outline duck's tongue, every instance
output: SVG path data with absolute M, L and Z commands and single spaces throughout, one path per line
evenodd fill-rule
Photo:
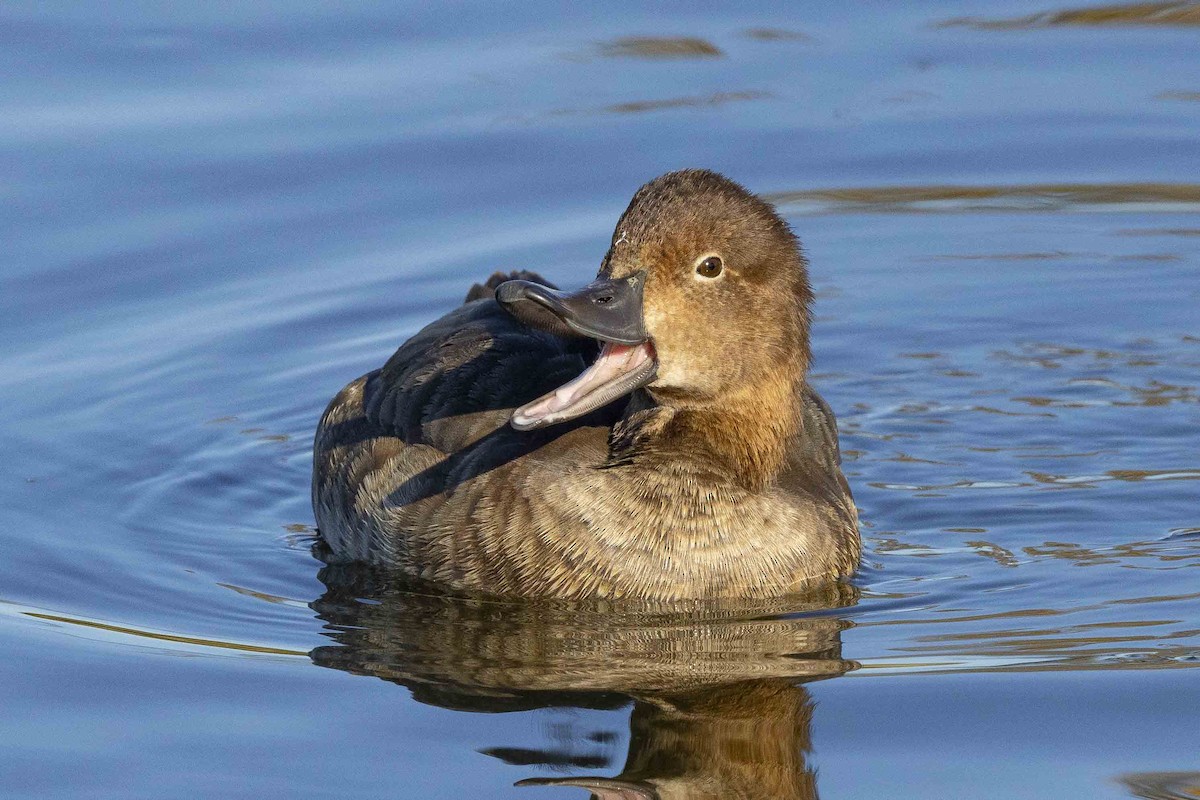
M 653 346 L 647 341 L 633 346 L 605 342 L 596 362 L 576 378 L 553 391 L 515 410 L 511 419 L 512 426 L 519 430 L 529 430 L 573 419 L 588 413 L 650 382 L 655 375 L 656 364 Z

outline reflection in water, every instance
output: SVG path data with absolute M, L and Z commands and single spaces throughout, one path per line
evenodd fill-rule
M 511 711 L 556 706 L 615 708 L 633 700 L 629 749 L 623 771 L 614 778 L 583 776 L 527 779 L 520 784 L 586 787 L 600 800 L 637 800 L 681 798 L 815 798 L 815 771 L 805 762 L 810 746 L 811 699 L 797 683 L 840 675 L 857 665 L 841 658 L 840 633 L 846 623 L 827 612 L 856 603 L 855 589 L 837 584 L 787 602 L 694 603 L 671 607 L 602 603 L 513 603 L 455 598 L 392 587 L 384 576 L 361 567 L 328 566 L 320 573 L 328 591 L 312 605 L 337 644 L 315 648 L 310 655 L 315 664 L 403 684 L 422 702 L 465 711 Z M 601 767 L 605 758 L 498 746 L 484 751 L 510 763 L 585 769 Z
M 1122 775 L 1119 780 L 1126 785 L 1134 796 L 1148 800 L 1192 800 L 1200 796 L 1200 772 L 1149 772 Z
M 948 261 L 1045 261 L 1075 258 L 1079 258 L 1090 254 L 1074 253 L 1061 251 L 1041 252 L 985 253 L 955 254 L 943 254 L 919 257 L 915 260 L 927 262 Z M 907 357 L 920 357 L 919 354 Z M 940 354 L 930 354 L 934 357 Z
M 304 652 L 250 643 L 222 640 L 209 637 L 189 636 L 150 630 L 129 626 L 24 608 L 0 598 L 0 613 L 7 612 L 42 621 L 126 637 L 148 640 L 165 646 L 182 645 L 185 652 L 194 648 L 209 648 L 275 656 L 304 656 Z
M 1200 470 L 1186 470 L 1111 470 L 1099 475 L 1058 475 L 1032 471 L 1027 474 L 1037 482 L 1044 484 L 1092 488 L 1098 483 L 1113 481 L 1124 481 L 1131 482 L 1169 480 L 1200 480 Z
M 1134 229 L 1123 229 L 1116 231 L 1117 235 L 1128 236 L 1170 236 L 1193 237 L 1200 237 L 1200 228 L 1136 228 Z M 1196 99 L 1200 100 L 1200 93 Z
M 1046 342 L 1025 342 L 1010 350 L 999 350 L 992 353 L 992 358 L 1023 366 L 1033 366 L 1049 369 L 1060 369 L 1069 361 L 1075 361 L 1077 371 L 1093 371 L 1115 366 L 1138 367 L 1157 367 L 1162 358 L 1146 351 L 1146 345 L 1153 345 L 1154 341 L 1140 341 L 1125 349 L 1098 349 L 1069 344 Z M 1102 376 L 1090 375 L 1086 378 L 1075 379 L 1074 383 L 1087 385 L 1122 387 L 1118 383 Z M 1162 383 L 1155 381 L 1150 384 L 1153 388 L 1162 388 Z M 1194 391 L 1195 387 L 1171 387 Z M 1181 338 L 1186 343 L 1188 336 Z
M 744 35 L 749 38 L 759 41 L 771 42 L 778 41 L 809 41 L 813 38 L 801 32 L 775 28 L 752 28 L 744 31 Z
M 710 108 L 737 102 L 765 99 L 771 97 L 768 93 L 757 91 L 734 91 L 732 92 L 720 92 L 705 96 L 678 97 L 665 99 L 627 102 L 609 106 L 604 109 L 612 113 L 628 114 L 684 108 Z
M 602 46 L 601 51 L 605 56 L 647 59 L 669 59 L 718 58 L 723 56 L 722 51 L 714 45 L 703 39 L 687 37 L 622 37 Z
M 1195 26 L 1200 25 L 1200 2 L 1150 2 L 1145 3 L 1119 4 L 1045 12 L 1017 18 L 988 20 L 974 17 L 957 18 L 942 23 L 939 27 L 964 26 L 987 30 L 1015 30 L 1070 26 Z
M 1095 484 L 1116 481 L 1133 482 L 1171 480 L 1200 480 L 1200 470 L 1175 470 L 1167 471 L 1145 470 L 1112 470 L 1102 474 L 1088 475 L 1062 475 L 1031 471 L 1024 473 L 1033 481 L 984 481 L 963 479 L 949 483 L 937 484 L 917 484 L 874 482 L 869 483 L 871 488 L 920 492 L 945 491 L 965 489 L 1008 489 L 1033 487 L 1039 484 L 1058 487 L 1083 488 L 1095 488 Z M 896 462 L 902 459 L 889 459 Z
M 614 778 L 581 777 L 524 779 L 518 785 L 552 785 L 588 788 L 599 800 L 661 800 L 713 798 L 784 798 L 798 800 L 817 797 L 815 771 L 805 760 L 811 749 L 812 702 L 806 690 L 790 681 L 762 680 L 636 699 L 630 721 L 630 744 L 624 769 Z
M 1184 212 L 1200 210 L 1200 183 L 1115 183 L 1111 184 L 1033 184 L 1002 186 L 889 186 L 834 188 L 777 192 L 763 195 L 766 199 L 790 213 L 951 213 L 995 211 L 1056 212 L 1093 209 Z

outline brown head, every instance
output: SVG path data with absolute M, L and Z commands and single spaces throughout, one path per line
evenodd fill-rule
M 535 428 L 573 418 L 643 386 L 659 404 L 680 409 L 717 410 L 745 404 L 739 399 L 755 397 L 789 403 L 800 385 L 808 363 L 811 290 L 798 240 L 772 206 L 723 176 L 707 170 L 685 170 L 666 174 L 639 188 L 617 225 L 596 282 L 575 293 L 561 293 L 516 280 L 498 288 L 496 297 L 513 312 L 529 318 L 528 310 L 548 311 L 578 333 L 606 343 L 597 362 L 575 381 L 517 410 L 512 421 L 517 428 Z
M 789 371 L 799 378 L 807 366 L 810 289 L 805 262 L 795 236 L 773 207 L 727 178 L 708 170 L 687 170 L 663 175 L 640 188 L 618 223 L 600 275 L 618 279 L 644 271 L 643 322 L 658 361 L 657 376 L 649 385 L 653 395 L 669 403 L 705 405 L 753 384 L 767 372 Z

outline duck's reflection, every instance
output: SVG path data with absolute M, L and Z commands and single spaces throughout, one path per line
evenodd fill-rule
M 569 785 L 588 789 L 600 800 L 666 800 L 704 798 L 817 798 L 814 770 L 805 762 L 810 746 L 811 701 L 806 690 L 785 679 L 762 679 L 638 699 L 630 719 L 630 745 L 624 769 L 616 778 L 539 778 L 522 781 L 519 785 Z
M 337 644 L 315 648 L 310 655 L 316 664 L 393 681 L 409 688 L 420 702 L 467 711 L 506 711 L 548 707 L 615 708 L 633 699 L 629 747 L 623 771 L 615 777 L 532 778 L 521 785 L 567 785 L 587 789 L 599 800 L 672 800 L 678 798 L 816 798 L 815 773 L 805 760 L 810 748 L 811 699 L 800 683 L 843 674 L 855 665 L 841 658 L 840 632 L 845 625 L 835 611 L 856 602 L 854 589 L 838 584 L 787 602 L 696 604 L 673 608 L 603 604 L 512 604 L 448 597 L 396 586 L 376 573 L 356 567 L 325 567 L 320 575 L 328 590 L 313 606 Z M 541 751 L 522 751 L 521 762 L 562 769 L 564 761 Z

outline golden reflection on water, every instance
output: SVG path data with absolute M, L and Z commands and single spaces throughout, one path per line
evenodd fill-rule
M 1193 800 L 1200 797 L 1200 771 L 1193 772 L 1161 772 L 1131 773 L 1120 776 L 1119 781 L 1125 785 L 1134 796 L 1146 800 Z
M 1069 624 L 1075 615 L 1096 609 L 1194 600 L 1197 594 L 1148 598 L 1140 597 L 1061 607 L 1004 611 L 999 613 L 937 614 L 927 617 L 859 622 L 858 627 L 917 626 L 950 626 L 972 623 L 972 630 L 956 630 L 912 636 L 910 645 L 893 648 L 894 656 L 864 661 L 859 667 L 866 672 L 900 668 L 909 671 L 963 672 L 986 665 L 989 670 L 1026 672 L 1131 669 L 1193 669 L 1200 666 L 1200 652 L 1192 641 L 1198 632 L 1179 619 L 1145 619 L 1145 613 L 1134 619 L 1119 619 L 1106 622 Z M 1013 627 L 982 627 L 977 623 L 1013 621 Z M 1038 627 L 1030 627 L 1030 620 L 1038 620 Z M 1146 633 L 1129 632 L 1144 629 Z
M 1157 540 L 1122 543 L 1094 548 L 1070 542 L 1056 541 L 1045 541 L 1038 545 L 1026 545 L 1015 551 L 996 543 L 981 539 L 965 541 L 961 544 L 978 555 L 988 558 L 1005 567 L 1015 567 L 1021 564 L 1046 559 L 1058 559 L 1071 562 L 1075 566 L 1091 566 L 1117 564 L 1139 569 L 1169 569 L 1185 567 L 1200 567 L 1200 541 L 1197 537 L 1198 529 L 1180 528 L 1168 531 L 1167 535 Z M 873 553 L 900 553 L 908 557 L 936 557 L 944 555 L 955 548 L 938 547 L 888 536 L 876 536 L 871 539 Z M 985 533 L 983 528 L 947 528 L 944 533 Z
M 604 110 L 610 113 L 629 114 L 684 108 L 709 108 L 726 105 L 731 103 L 765 99 L 772 97 L 769 93 L 757 91 L 732 91 L 715 93 L 710 95 L 668 98 L 664 99 L 626 102 L 607 106 Z
M 991 358 L 1025 366 L 1035 366 L 1047 369 L 1061 369 L 1067 362 L 1074 361 L 1077 369 L 1093 370 L 1115 366 L 1140 367 L 1158 366 L 1160 358 L 1146 352 L 1143 348 L 1155 344 L 1152 340 L 1140 340 L 1132 343 L 1129 350 L 1099 349 L 1045 342 L 1023 342 L 1014 350 L 999 350 L 992 353 Z M 1178 391 L 1184 393 L 1180 399 L 1196 400 L 1195 386 L 1173 386 L 1152 380 L 1143 388 L 1126 386 L 1107 378 L 1090 377 L 1074 380 L 1073 383 L 1080 384 L 1084 382 L 1129 390 L 1135 394 Z M 1185 344 L 1193 344 L 1192 337 L 1185 335 L 1179 338 Z
M 291 656 L 303 656 L 303 652 L 294 650 L 206 638 L 163 633 L 62 615 L 30 611 L 23 611 L 24 616 L 45 621 L 75 626 L 151 640 L 159 642 L 238 651 L 246 653 Z
M 976 17 L 956 18 L 940 23 L 938 27 L 964 26 L 984 30 L 1022 30 L 1068 26 L 1200 26 L 1200 2 L 1150 2 L 1145 3 L 1118 4 L 1052 11 L 1008 19 L 987 19 Z
M 555 118 L 613 114 L 629 115 L 678 110 L 713 110 L 730 104 L 773 99 L 773 95 L 767 92 L 752 90 L 740 90 L 736 91 L 724 91 L 706 95 L 682 96 L 628 101 L 600 107 L 580 108 L 561 108 L 548 112 L 547 116 Z
M 1200 566 L 1200 548 L 1172 543 L 1173 537 L 1169 536 L 1163 540 L 1120 544 L 1099 548 L 1090 548 L 1075 543 L 1047 541 L 1040 546 L 1026 546 L 1021 549 L 1027 555 L 1034 558 L 1053 558 L 1067 560 L 1078 566 L 1091 566 L 1120 563 L 1136 559 L 1143 559 L 1167 564 L 1182 562 L 1190 566 Z
M 889 186 L 833 188 L 775 192 L 763 196 L 789 213 L 954 213 L 995 211 L 1056 212 L 1129 206 L 1143 212 L 1163 211 L 1178 212 L 1200 210 L 1200 183 L 1115 183 L 1111 184 L 1033 184 L 1002 186 Z
M 529 779 L 520 784 L 586 787 L 597 797 L 630 800 L 661 798 L 815 798 L 815 773 L 807 764 L 813 703 L 801 683 L 841 675 L 858 665 L 841 657 L 840 633 L 847 624 L 833 613 L 857 602 L 857 591 L 840 583 L 786 602 L 690 603 L 676 607 L 601 603 L 514 603 L 450 597 L 391 588 L 385 578 L 360 568 L 328 567 L 321 571 L 327 593 L 312 605 L 336 644 L 315 648 L 310 655 L 314 664 L 402 684 L 420 701 L 451 709 L 497 712 L 556 706 L 614 708 L 633 700 L 625 767 L 614 777 L 579 776 Z M 596 757 L 561 751 L 530 751 L 499 747 L 482 751 L 511 763 L 599 768 Z
M 1193 237 L 1200 237 L 1200 228 L 1138 228 L 1136 229 L 1124 229 L 1116 231 L 1117 235 L 1128 236 L 1170 236 Z
M 1056 488 L 1096 488 L 1096 484 L 1114 481 L 1131 482 L 1167 480 L 1200 480 L 1200 470 L 1111 470 L 1100 474 L 1062 475 L 1033 471 L 1023 473 L 1032 481 L 994 480 L 976 480 L 964 479 L 947 483 L 925 483 L 869 482 L 871 488 L 920 492 L 963 490 L 1032 488 L 1039 484 Z
M 746 37 L 754 40 L 767 42 L 782 41 L 801 41 L 803 42 L 812 41 L 813 38 L 802 32 L 775 28 L 751 28 L 743 32 Z
M 1133 482 L 1163 480 L 1200 480 L 1200 470 L 1126 470 L 1110 470 L 1098 475 L 1058 475 L 1032 471 L 1025 473 L 1039 483 L 1054 485 L 1067 485 L 1093 487 L 1098 483 L 1113 481 Z
M 913 260 L 924 262 L 951 261 L 1040 261 L 1087 257 L 1095 254 L 1075 253 L 1063 251 L 1053 251 L 1049 252 L 960 254 L 943 254 L 919 257 Z
M 669 59 L 719 58 L 723 56 L 722 50 L 704 39 L 689 37 L 631 36 L 619 38 L 601 46 L 601 52 L 607 57 L 647 59 L 655 60 Z
M 1182 256 L 1174 253 L 1148 253 L 1105 255 L 1097 253 L 1069 252 L 1063 251 L 1043 252 L 938 254 L 929 256 L 914 256 L 911 260 L 918 263 L 955 262 L 963 261 L 1000 262 L 1049 261 L 1071 259 L 1105 260 L 1119 263 L 1128 262 L 1157 262 L 1162 263 L 1183 261 Z

